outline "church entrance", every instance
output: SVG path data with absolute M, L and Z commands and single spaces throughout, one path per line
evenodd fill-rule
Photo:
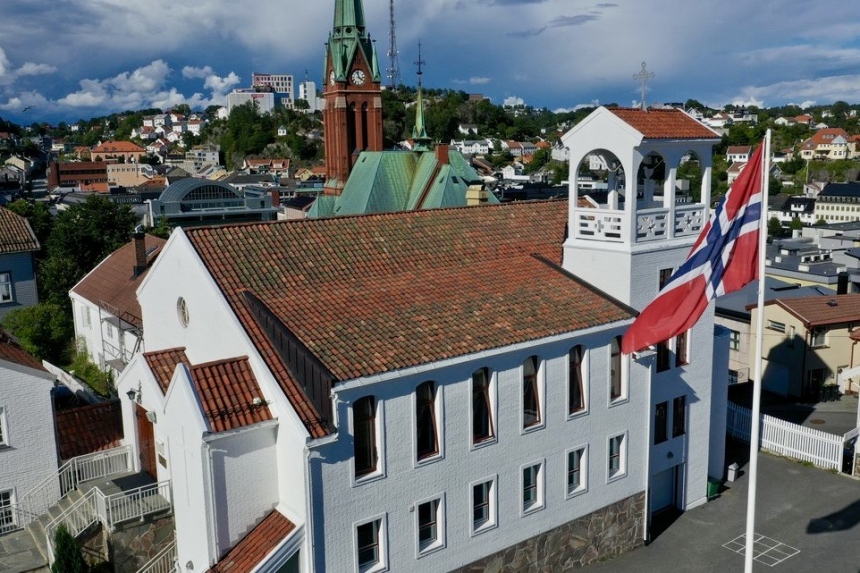
M 152 478 L 157 479 L 156 457 L 154 433 L 153 423 L 147 418 L 147 411 L 138 404 L 135 404 L 135 415 L 137 426 L 138 446 L 140 465 L 141 471 L 150 475 Z

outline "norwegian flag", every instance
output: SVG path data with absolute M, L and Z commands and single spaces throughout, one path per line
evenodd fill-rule
M 669 339 L 691 328 L 702 315 L 711 299 L 739 289 L 757 278 L 759 234 L 762 199 L 763 144 L 761 144 L 704 227 L 686 260 L 672 276 L 657 296 L 640 314 L 623 337 L 622 350 L 625 354 L 637 351 Z

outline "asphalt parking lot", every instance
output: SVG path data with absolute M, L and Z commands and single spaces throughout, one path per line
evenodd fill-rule
M 824 571 L 831 573 L 860 573 L 860 480 L 803 465 L 797 462 L 762 453 L 759 457 L 759 473 L 755 532 L 762 537 L 761 549 L 773 548 L 754 563 L 754 572 L 805 573 Z M 614 559 L 596 564 L 589 570 L 622 573 L 669 571 L 696 573 L 744 572 L 744 557 L 735 550 L 743 546 L 743 540 L 736 539 L 745 533 L 748 481 L 746 471 L 748 463 L 748 445 L 731 443 L 728 447 L 727 461 L 737 461 L 744 472 L 736 482 L 725 484 L 718 497 L 704 506 L 690 510 L 682 515 L 648 545 Z

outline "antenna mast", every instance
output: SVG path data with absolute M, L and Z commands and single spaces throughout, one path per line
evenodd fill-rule
M 395 27 L 394 0 L 390 0 L 390 21 L 389 44 L 388 56 L 389 60 L 389 66 L 387 70 L 387 76 L 390 82 L 390 87 L 392 90 L 396 89 L 399 78 L 398 53 L 396 45 Z

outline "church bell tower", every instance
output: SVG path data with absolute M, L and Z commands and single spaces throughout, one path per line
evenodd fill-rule
M 340 195 L 359 153 L 363 151 L 381 151 L 383 147 L 382 120 L 381 78 L 375 46 L 366 30 L 362 0 L 335 0 L 333 27 L 327 43 L 324 78 L 325 83 L 323 120 L 324 124 L 326 172 L 327 179 L 324 192 L 329 195 Z

